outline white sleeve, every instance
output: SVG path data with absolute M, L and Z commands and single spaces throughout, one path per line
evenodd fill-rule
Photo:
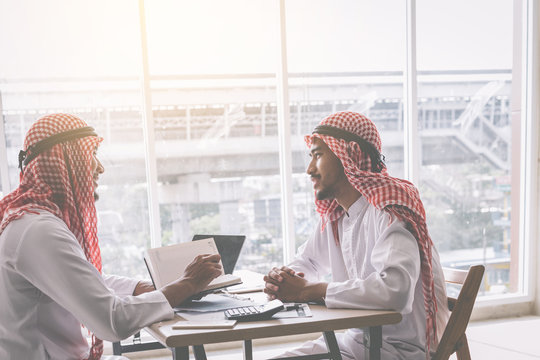
M 416 240 L 411 233 L 404 228 L 403 223 L 396 220 L 390 224 L 379 224 L 381 231 L 370 256 L 371 264 L 374 270 L 362 279 L 356 278 L 341 282 L 333 282 L 328 285 L 325 301 L 328 308 L 356 308 L 379 309 L 390 309 L 406 314 L 412 311 L 415 289 L 420 273 L 420 261 L 419 250 Z
M 126 338 L 143 327 L 159 321 L 173 318 L 174 313 L 164 295 L 158 290 L 137 296 L 116 296 L 107 286 L 100 273 L 86 259 L 78 242 L 64 224 L 46 217 L 41 218 L 30 226 L 22 237 L 17 250 L 19 254 L 15 269 L 43 293 L 70 312 L 99 338 L 110 341 L 116 341 Z
M 321 222 L 318 225 L 310 239 L 305 242 L 299 249 L 295 258 L 288 266 L 298 272 L 304 272 L 305 278 L 311 281 L 318 281 L 329 272 L 330 267 L 328 259 L 328 241 L 324 237 L 320 230 Z
M 105 283 L 109 289 L 113 290 L 116 295 L 132 295 L 139 280 L 134 279 L 122 276 L 102 274 Z

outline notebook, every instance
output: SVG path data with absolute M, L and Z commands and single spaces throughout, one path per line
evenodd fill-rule
M 155 288 L 158 289 L 182 276 L 188 264 L 191 263 L 196 256 L 202 254 L 215 254 L 219 253 L 217 246 L 212 238 L 208 238 L 203 241 L 181 243 L 163 247 L 149 249 L 144 252 L 144 260 Z M 198 297 L 221 288 L 241 283 L 241 278 L 230 274 L 225 274 L 223 271 L 222 275 L 216 278 L 201 292 L 194 297 Z
M 219 254 L 220 254 L 224 272 L 226 274 L 232 274 L 238 259 L 244 242 L 246 237 L 243 235 L 205 235 L 197 234 L 193 236 L 193 241 L 205 239 L 209 238 L 213 238 L 215 242 Z

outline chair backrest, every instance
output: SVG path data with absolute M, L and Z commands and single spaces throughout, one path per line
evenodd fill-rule
M 470 267 L 469 271 L 446 268 L 443 269 L 446 282 L 450 283 L 463 284 L 457 299 L 448 297 L 448 307 L 452 312 L 436 352 L 432 359 L 435 360 L 447 359 L 462 346 L 466 347 L 466 352 L 468 355 L 468 347 L 465 333 L 472 311 L 480 285 L 482 281 L 485 268 L 483 265 L 476 265 Z M 466 355 L 465 358 L 470 357 Z

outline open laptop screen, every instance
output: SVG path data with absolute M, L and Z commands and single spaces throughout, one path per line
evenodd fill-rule
M 214 238 L 218 252 L 220 254 L 225 274 L 232 274 L 233 271 L 240 254 L 245 239 L 245 235 L 205 235 L 197 234 L 193 237 L 192 241 L 199 240 L 209 238 Z

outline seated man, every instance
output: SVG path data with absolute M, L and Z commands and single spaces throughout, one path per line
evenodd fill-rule
M 424 209 L 416 188 L 410 182 L 388 176 L 381 154 L 381 141 L 375 125 L 363 115 L 352 112 L 339 112 L 324 119 L 305 140 L 310 150 L 311 160 L 306 171 L 312 178 L 316 199 L 316 207 L 321 217 L 318 228 L 310 239 L 302 245 L 295 260 L 288 266 L 272 269 L 265 278 L 265 291 L 271 299 L 278 298 L 284 301 L 322 301 L 330 308 L 390 309 L 401 312 L 403 319 L 399 324 L 383 326 L 383 342 L 381 353 L 382 359 L 426 359 L 426 352 L 435 351 L 449 316 L 446 301 L 445 284 L 439 258 L 427 231 Z M 346 359 L 364 359 L 363 335 L 361 329 L 351 329 L 344 333 L 336 334 L 342 355 Z M 326 352 L 325 341 L 321 338 L 282 355 L 287 356 Z M 324 282 L 330 274 L 331 282 Z
M 96 156 L 97 147 L 102 140 L 87 124 L 76 116 L 65 114 L 51 114 L 43 117 L 33 124 L 26 136 L 23 151 L 18 155 L 21 174 L 19 187 L 0 201 L 0 360 L 43 359 L 85 359 L 96 360 L 102 358 L 103 347 L 101 339 L 118 341 L 153 323 L 174 318 L 173 307 L 204 289 L 209 282 L 222 273 L 218 255 L 200 255 L 190 264 L 181 278 L 156 291 L 151 284 L 117 276 L 101 275 L 101 258 L 97 235 L 97 221 L 95 204 L 97 181 L 104 169 Z M 81 331 L 81 322 L 93 335 L 91 348 Z

